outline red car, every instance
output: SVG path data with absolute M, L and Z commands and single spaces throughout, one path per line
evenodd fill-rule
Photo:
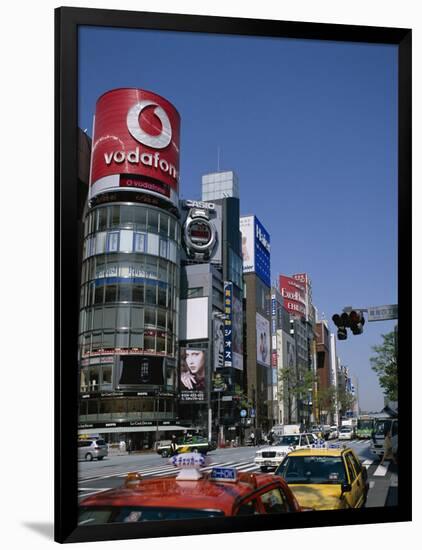
M 182 469 L 178 475 L 145 480 L 137 473 L 129 474 L 123 487 L 106 491 L 86 498 L 80 502 L 79 525 L 88 525 L 110 523 L 138 522 L 156 520 L 166 520 L 229 516 L 239 516 L 259 514 L 278 514 L 301 511 L 299 504 L 287 484 L 281 477 L 263 474 L 239 472 L 231 468 L 214 468 L 208 473 L 202 473 L 195 469 Z M 188 455 L 180 455 L 187 461 L 192 454 Z

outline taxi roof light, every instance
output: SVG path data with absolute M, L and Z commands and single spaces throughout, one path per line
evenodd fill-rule
M 183 468 L 176 477 L 176 480 L 181 481 L 196 481 L 202 478 L 203 476 L 202 471 L 201 473 L 198 469 L 190 468 Z
M 141 482 L 142 477 L 141 476 L 138 472 L 129 472 L 127 475 L 125 482 L 125 487 L 129 488 L 133 488 L 139 486 Z

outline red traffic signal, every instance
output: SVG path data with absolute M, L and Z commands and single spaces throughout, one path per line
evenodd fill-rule
M 362 334 L 363 330 L 363 325 L 365 324 L 365 320 L 361 312 L 359 311 L 352 310 L 349 315 L 349 325 L 351 330 L 354 335 L 357 335 Z

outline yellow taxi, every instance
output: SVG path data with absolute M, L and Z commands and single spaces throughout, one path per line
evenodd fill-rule
M 318 448 L 297 450 L 289 453 L 274 473 L 280 476 L 288 483 L 298 501 L 300 506 L 308 509 L 319 510 L 325 510 L 355 508 L 361 507 L 365 505 L 369 485 L 367 479 L 367 471 L 352 449 L 338 446 L 330 446 Z

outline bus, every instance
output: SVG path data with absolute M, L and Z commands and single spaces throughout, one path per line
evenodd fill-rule
M 374 426 L 375 420 L 373 416 L 367 415 L 362 415 L 357 418 L 356 433 L 356 437 L 359 439 L 370 439 L 374 430 Z

